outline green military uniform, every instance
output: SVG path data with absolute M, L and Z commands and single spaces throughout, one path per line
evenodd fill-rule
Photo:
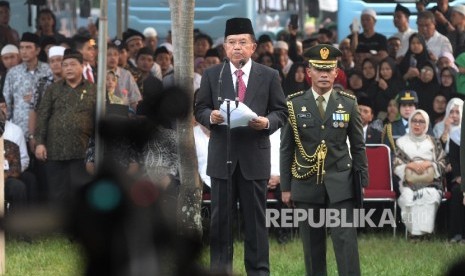
M 368 171 L 362 125 L 355 97 L 345 92 L 328 91 L 329 96 L 323 119 L 321 116 L 316 99 L 316 92 L 311 89 L 288 96 L 289 120 L 282 129 L 280 159 L 281 177 L 281 187 L 284 192 L 291 192 L 291 199 L 299 209 L 310 209 L 315 215 L 323 208 L 346 209 L 350 215 L 354 207 L 354 188 L 352 182 L 352 175 L 354 170 L 361 171 L 363 187 L 368 184 Z M 304 248 L 306 269 L 308 275 L 326 275 L 326 227 L 310 227 L 307 221 L 299 224 Z M 331 229 L 331 235 L 333 242 L 340 275 L 359 275 L 360 271 L 357 245 L 356 228 L 335 227 Z M 332 46 L 323 44 L 315 46 L 310 49 L 310 65 L 319 70 L 332 70 L 336 65 L 336 58 L 340 52 Z M 316 215 L 314 222 L 320 221 Z M 350 143 L 350 155 L 347 139 Z M 347 222 L 353 217 L 349 215 Z

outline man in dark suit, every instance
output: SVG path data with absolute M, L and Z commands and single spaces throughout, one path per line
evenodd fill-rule
M 373 120 L 374 116 L 372 105 L 371 101 L 368 96 L 363 95 L 358 97 L 357 100 L 359 110 L 361 118 L 363 129 L 363 135 L 365 144 L 377 144 L 381 143 L 381 131 L 372 126 L 371 124 Z
M 318 214 L 326 209 L 338 210 L 339 214 L 346 212 L 346 222 L 353 222 L 354 197 L 353 172 L 360 172 L 362 187 L 368 186 L 368 168 L 361 120 L 355 96 L 341 91 L 337 92 L 333 90 L 333 84 L 338 74 L 337 59 L 342 54 L 337 48 L 326 44 L 320 44 L 309 49 L 305 54 L 309 59 L 309 67 L 307 71 L 312 80 L 312 89 L 296 93 L 288 97 L 289 120 L 282 129 L 280 170 L 283 202 L 312 213 L 314 223 L 326 220 Z M 307 275 L 326 275 L 326 224 L 318 226 L 308 221 L 299 221 L 299 229 L 304 249 L 304 257 Z M 334 246 L 339 275 L 360 275 L 360 269 L 356 228 L 338 226 L 331 228 L 331 236 Z M 348 137 L 350 144 L 350 155 L 347 141 Z
M 266 195 L 268 179 L 270 175 L 270 143 L 269 136 L 286 122 L 287 112 L 284 95 L 280 83 L 278 72 L 255 62 L 250 59 L 257 46 L 251 21 L 245 18 L 231 18 L 226 23 L 224 47 L 229 61 L 209 68 L 203 74 L 195 108 L 195 116 L 197 121 L 211 130 L 208 154 L 207 174 L 211 177 L 211 209 L 212 207 L 210 253 L 212 270 L 232 272 L 232 256 L 228 249 L 232 244 L 232 239 L 228 238 L 228 215 L 238 198 L 244 219 L 245 243 L 245 267 L 248 275 L 269 275 L 269 251 L 267 231 L 265 222 Z M 228 176 L 226 152 L 227 128 L 222 123 L 227 119 L 220 115 L 218 97 L 234 100 L 236 96 L 235 89 L 236 85 L 239 100 L 257 114 L 257 118 L 251 120 L 247 126 L 231 129 L 232 205 L 227 207 L 227 182 Z M 219 78 L 222 78 L 222 88 L 219 87 Z M 236 108 L 233 100 L 230 108 Z M 225 70 L 221 73 L 223 65 Z

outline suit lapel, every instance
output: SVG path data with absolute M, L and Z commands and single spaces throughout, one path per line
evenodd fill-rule
M 229 64 L 225 67 L 223 74 L 223 86 L 222 88 L 224 92 L 224 98 L 226 99 L 235 100 L 235 93 L 233 81 L 232 74 Z
M 250 107 L 250 105 L 253 101 L 256 96 L 257 92 L 258 91 L 259 91 L 260 84 L 262 81 L 262 73 L 259 67 L 255 65 L 254 61 L 252 64 L 249 79 L 248 77 L 248 82 L 244 100 L 244 104 L 245 104 Z

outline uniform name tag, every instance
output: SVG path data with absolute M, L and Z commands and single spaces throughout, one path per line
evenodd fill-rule
M 311 118 L 311 114 L 309 113 L 303 113 L 301 114 L 297 114 L 297 117 L 300 118 Z

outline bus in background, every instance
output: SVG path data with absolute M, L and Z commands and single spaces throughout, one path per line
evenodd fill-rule
M 338 41 L 340 41 L 350 34 L 350 27 L 355 17 L 358 21 L 361 27 L 360 20 L 361 13 L 365 8 L 370 8 L 376 11 L 377 15 L 377 19 L 375 27 L 375 31 L 386 36 L 388 38 L 399 31 L 394 26 L 393 20 L 395 7 L 399 3 L 409 9 L 411 13 L 409 20 L 410 28 L 417 30 L 416 20 L 417 16 L 416 2 L 419 0 L 396 0 L 392 1 L 380 0 L 339 0 L 338 7 Z M 465 0 L 449 0 L 449 5 L 453 6 L 461 4 L 465 4 Z M 436 5 L 436 1 L 426 1 L 430 3 L 425 8 L 428 9 Z
M 290 14 L 297 13 L 301 10 L 306 10 L 299 7 L 303 5 L 304 0 L 291 0 L 287 1 L 273 0 L 253 0 L 230 0 L 226 1 L 210 0 L 197 0 L 195 3 L 194 28 L 211 36 L 214 39 L 224 37 L 224 29 L 226 20 L 232 17 L 246 17 L 251 19 L 254 25 L 254 29 L 256 34 L 267 32 L 275 34 L 287 26 Z M 169 5 L 169 0 L 130 0 L 128 10 L 128 27 L 138 30 L 142 32 L 146 27 L 154 27 L 157 31 L 159 37 L 162 41 L 167 35 L 171 27 L 171 15 Z M 113 38 L 116 34 L 116 13 L 111 11 L 116 11 L 117 0 L 108 0 L 109 20 L 109 36 Z

